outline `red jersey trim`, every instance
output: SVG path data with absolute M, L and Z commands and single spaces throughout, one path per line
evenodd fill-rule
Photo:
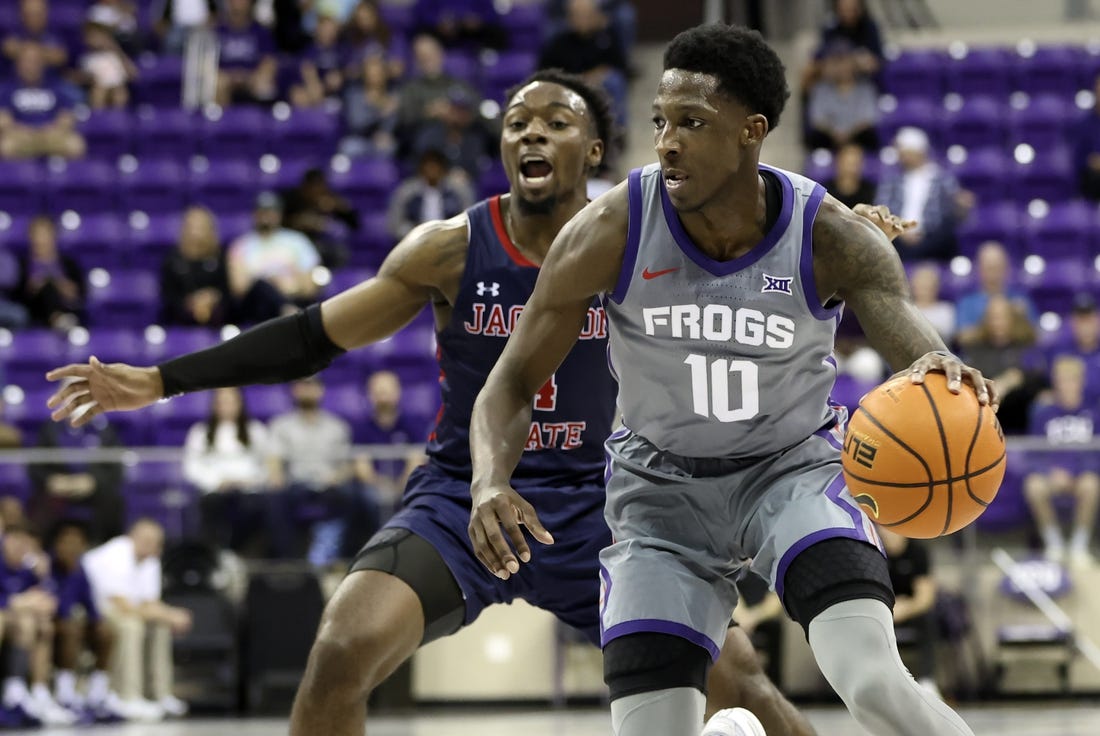
M 496 195 L 489 200 L 489 206 L 492 222 L 498 238 L 502 246 L 511 259 L 518 265 L 523 267 L 538 268 L 537 264 L 531 262 L 520 252 L 510 238 L 505 227 L 501 210 L 500 195 Z

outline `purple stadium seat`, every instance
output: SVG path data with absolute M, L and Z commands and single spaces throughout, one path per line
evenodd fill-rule
M 454 49 L 445 52 L 444 65 L 444 73 L 456 78 L 467 82 L 476 87 L 480 79 L 480 65 L 472 53 L 462 50 Z
M 1007 176 L 1011 161 L 1000 147 L 987 147 L 969 150 L 965 161 L 950 167 L 952 171 L 962 186 L 975 194 L 979 202 L 994 202 L 1007 198 L 1009 182 Z
M 44 201 L 45 174 L 42 167 L 35 161 L 0 161 L 0 210 L 15 213 L 27 213 L 41 211 Z
M 203 153 L 213 161 L 219 158 L 252 158 L 256 160 L 269 149 L 269 137 L 272 121 L 271 115 L 260 108 L 248 106 L 221 108 L 220 116 L 201 118 L 201 145 Z
M 1070 98 L 1080 89 L 1080 74 L 1084 61 L 1084 53 L 1081 48 L 1070 46 L 1041 46 L 1035 49 L 1035 53 L 1029 57 L 1016 56 L 1015 65 L 1015 87 L 1032 95 L 1050 94 Z
M 1083 259 L 1077 260 L 1051 260 L 1047 262 L 1044 272 L 1040 274 L 1021 273 L 1020 283 L 1026 289 L 1039 312 L 1052 311 L 1061 314 L 1067 314 L 1072 307 L 1075 295 L 1087 287 L 1087 276 L 1091 265 Z
M 1025 222 L 1025 252 L 1038 254 L 1048 261 L 1067 260 L 1083 263 L 1090 251 L 1090 238 L 1093 219 L 1092 208 L 1080 202 L 1064 202 L 1051 205 L 1048 215 L 1042 219 L 1027 218 Z
M 36 388 L 26 390 L 22 403 L 6 406 L 6 417 L 21 429 L 25 438 L 25 444 L 34 445 L 34 439 L 43 423 L 49 421 L 51 412 L 46 403 L 49 397 L 55 391 L 47 384 L 42 384 Z
M 0 3 L 0 30 L 5 32 L 12 31 L 20 27 L 21 22 L 20 15 L 20 3 Z
M 143 359 L 146 364 L 159 363 L 169 358 L 207 348 L 219 342 L 218 334 L 214 331 L 202 328 L 186 327 L 167 327 L 165 332 L 164 340 L 160 342 L 151 342 L 143 339 Z
M 58 229 L 58 248 L 73 257 L 87 269 L 95 267 L 105 267 L 109 262 L 123 259 L 128 251 L 126 240 L 127 229 L 123 221 L 110 211 L 97 214 L 94 210 L 85 210 L 90 213 L 81 215 L 78 227 L 70 229 L 63 224 Z
M 406 35 L 415 28 L 417 22 L 415 12 L 416 6 L 415 2 L 400 3 L 382 2 L 378 4 L 380 13 L 386 24 L 394 35 Z
M 84 23 L 86 10 L 78 4 L 71 4 L 59 3 L 50 5 L 49 26 L 51 30 L 65 36 L 69 36 Z
M 143 223 L 144 227 L 134 227 L 132 221 L 127 232 L 129 251 L 132 267 L 150 270 L 158 270 L 169 250 L 175 246 L 178 241 L 183 214 L 153 214 L 148 216 L 148 221 Z
M 119 175 L 121 207 L 122 212 L 141 211 L 151 214 L 156 213 L 177 213 L 183 208 L 187 200 L 187 175 L 183 166 L 175 160 L 167 159 L 150 159 L 144 158 L 139 160 L 136 170 L 129 172 L 123 172 Z
M 910 126 L 920 128 L 927 133 L 935 149 L 940 146 L 942 122 L 945 115 L 942 105 L 939 101 L 925 98 L 898 98 L 896 107 L 892 110 L 883 111 L 876 126 L 883 143 L 891 143 L 900 128 Z
M 227 248 L 235 238 L 253 229 L 253 215 L 251 211 L 235 211 L 223 213 L 218 211 L 219 231 L 223 242 Z
M 912 49 L 901 53 L 898 57 L 887 64 L 882 73 L 882 84 L 885 91 L 901 99 L 921 97 L 939 103 L 945 91 L 944 72 L 947 65 L 947 57 L 942 51 L 930 49 Z
M 349 266 L 356 268 L 364 268 L 377 269 L 395 244 L 394 240 L 387 230 L 385 213 L 381 211 L 367 213 L 361 216 L 361 225 L 359 231 L 352 234 L 351 246 L 349 256 Z
M 977 520 L 974 524 L 979 531 L 990 532 L 1001 532 L 1019 529 L 1033 524 L 1030 512 L 1023 494 L 1023 478 L 1029 470 L 1029 460 L 1024 453 L 1009 451 L 1005 477 L 995 499 Z
M 961 145 L 968 148 L 975 148 L 1004 145 L 1006 136 L 1005 124 L 1006 114 L 1006 107 L 1002 102 L 990 97 L 967 97 L 959 110 L 948 113 L 944 129 L 944 142 L 954 145 Z
M 482 197 L 487 197 L 508 192 L 510 185 L 506 173 L 502 165 L 498 160 L 494 160 L 490 166 L 481 173 L 478 184 L 478 188 Z
M 159 306 L 159 284 L 155 274 L 145 271 L 114 271 L 106 285 L 98 287 L 90 285 L 88 289 L 88 309 L 90 321 L 93 326 L 119 326 L 144 327 L 156 313 Z
M 27 329 L 13 333 L 11 346 L 4 349 L 5 370 L 7 382 L 26 388 L 33 387 L 43 388 L 46 384 L 44 372 L 65 360 L 59 356 L 66 356 L 68 347 L 63 337 L 53 331 L 42 329 Z
M 293 109 L 285 120 L 273 119 L 269 122 L 271 141 L 270 150 L 281 156 L 308 154 L 316 160 L 327 158 L 335 149 L 340 133 L 340 119 L 338 115 L 319 109 Z
M 15 288 L 19 282 L 19 264 L 16 255 L 0 246 L 0 292 Z
M 394 162 L 387 158 L 357 158 L 350 160 L 350 165 L 346 171 L 328 170 L 328 179 L 332 188 L 347 197 L 353 206 L 363 209 L 370 202 L 385 202 L 399 183 L 399 173 Z
M 360 381 L 337 383 L 326 375 L 326 389 L 322 403 L 323 407 L 347 420 L 354 428 L 362 424 L 369 414 L 369 407 L 365 394 L 365 379 Z
M 1014 143 L 1025 142 L 1040 150 L 1049 150 L 1064 144 L 1066 140 L 1067 128 L 1076 120 L 1078 113 L 1068 100 L 1055 95 L 1045 94 L 1031 98 L 1028 106 L 1021 110 L 1013 110 L 1010 114 L 1010 141 Z
M 1012 71 L 1014 54 L 1002 47 L 979 47 L 969 49 L 966 55 L 958 59 L 950 58 L 946 68 L 946 92 L 964 95 L 985 95 L 1004 98 L 1013 91 Z
M 95 212 L 114 211 L 117 205 L 116 184 L 119 178 L 117 170 L 114 166 L 105 162 L 90 159 L 69 161 L 56 170 L 52 166 L 47 174 L 46 184 L 47 206 L 55 213 L 70 209 L 80 212 Z
M 89 354 L 93 354 L 104 362 L 118 362 L 137 363 L 142 362 L 144 355 L 144 342 L 139 332 L 129 328 L 107 327 L 98 327 L 89 331 L 89 341 L 86 349 Z
M 860 398 L 876 387 L 876 382 L 862 381 L 847 373 L 838 373 L 830 396 L 832 402 L 848 408 L 849 412 L 853 412 L 858 407 Z
M 537 67 L 537 57 L 535 53 L 523 50 L 501 52 L 500 54 L 489 54 L 483 63 L 481 72 L 482 88 L 485 97 L 503 103 L 505 92 L 531 74 Z M 526 48 L 538 48 L 537 44 Z M 517 50 L 525 47 L 516 45 Z
M 11 463 L 0 463 L 0 496 L 13 496 L 25 502 L 29 498 L 31 490 L 31 484 L 24 465 Z
M 1012 175 L 1014 199 L 1019 202 L 1028 202 L 1034 199 L 1041 199 L 1051 202 L 1059 202 L 1070 198 L 1076 194 L 1076 180 L 1070 155 L 1064 148 L 1046 151 L 1037 151 L 1034 160 L 1029 164 L 1016 164 Z
M 256 195 L 256 184 L 258 168 L 254 161 L 239 160 L 224 160 L 217 158 L 210 158 L 205 169 L 192 172 L 190 177 L 191 199 L 219 212 L 231 210 L 246 210 L 251 208 L 254 203 Z
M 290 411 L 293 407 L 293 402 L 287 387 L 279 385 L 264 385 L 260 386 L 251 386 L 244 389 L 245 400 L 247 404 L 250 415 L 257 419 L 266 422 L 275 416 Z
M 140 74 L 131 86 L 135 103 L 167 108 L 177 107 L 181 104 L 182 88 L 182 57 L 171 55 L 143 56 L 140 60 Z
M 542 45 L 544 30 L 548 24 L 545 9 L 541 3 L 511 3 L 511 7 L 508 12 L 500 14 L 499 20 L 507 31 L 510 48 L 517 50 L 537 49 Z
M 88 119 L 79 123 L 78 127 L 87 142 L 87 154 L 89 158 L 97 158 L 113 162 L 120 156 L 130 151 L 130 144 L 133 137 L 132 130 L 134 124 L 132 114 L 126 110 L 97 110 L 90 113 Z
M 403 411 L 412 416 L 430 420 L 437 414 L 441 402 L 439 385 L 437 380 L 433 380 L 404 385 L 402 396 L 402 405 Z
M 198 143 L 200 120 L 194 113 L 180 109 L 143 107 L 136 113 L 134 147 L 139 156 L 165 157 L 184 161 L 198 151 Z
M 344 268 L 333 273 L 332 280 L 325 290 L 325 295 L 329 296 L 337 294 L 347 290 L 373 277 L 376 272 L 374 269 L 354 269 Z
M 0 209 L 0 249 L 5 249 L 14 253 L 22 253 L 27 248 L 27 228 L 33 211 L 20 211 L 6 212 Z M 2 167 L 0 167 L 0 173 L 2 173 Z
M 274 171 L 267 172 L 262 170 L 258 171 L 256 185 L 257 191 L 277 191 L 297 186 L 307 170 L 317 165 L 323 157 L 292 158 L 280 158 L 279 167 Z M 276 150 L 280 151 L 280 156 L 289 152 L 281 142 L 276 144 Z M 302 144 L 298 144 L 300 149 Z
M 1020 222 L 1020 216 L 1016 206 L 1009 202 L 982 203 L 973 210 L 957 230 L 960 253 L 972 258 L 981 244 L 986 241 L 993 240 L 1003 243 L 1010 252 L 1018 251 Z
M 166 401 L 159 401 L 144 411 L 149 412 L 149 422 L 157 445 L 182 446 L 187 433 L 192 425 L 207 418 L 210 412 L 211 396 L 205 393 L 193 393 L 174 397 Z

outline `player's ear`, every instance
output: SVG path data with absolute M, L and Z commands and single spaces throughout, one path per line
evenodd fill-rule
M 587 169 L 593 170 L 597 168 L 603 160 L 605 150 L 603 141 L 599 139 L 593 139 L 589 146 L 586 156 Z
M 761 145 L 769 130 L 769 126 L 766 116 L 758 113 L 749 115 L 746 119 L 740 134 L 740 144 L 744 147 L 757 146 Z

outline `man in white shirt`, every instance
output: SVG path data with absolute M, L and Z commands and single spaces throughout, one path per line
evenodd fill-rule
M 185 633 L 191 626 L 190 611 L 164 604 L 161 600 L 161 554 L 163 549 L 164 531 L 156 521 L 141 519 L 134 523 L 127 535 L 117 537 L 89 551 L 84 558 L 84 568 L 89 578 L 97 606 L 116 633 L 116 654 L 112 669 L 113 688 L 133 716 L 154 719 L 167 715 L 181 715 L 186 712 L 186 704 L 172 696 L 172 635 Z M 152 702 L 144 700 L 143 683 L 147 683 Z

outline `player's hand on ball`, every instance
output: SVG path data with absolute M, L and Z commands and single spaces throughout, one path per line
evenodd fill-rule
M 82 426 L 98 415 L 108 411 L 131 410 L 150 405 L 162 397 L 163 386 L 158 368 L 140 368 L 121 363 L 103 364 L 94 356 L 85 364 L 72 364 L 52 370 L 45 375 L 48 380 L 61 382 L 61 387 L 48 399 L 47 406 L 53 410 L 51 417 L 56 422 L 68 420 L 73 427 Z
M 956 356 L 940 352 L 930 352 L 916 360 L 906 371 L 900 372 L 896 376 L 908 374 L 914 384 L 923 383 L 925 375 L 929 372 L 941 372 L 946 375 L 948 388 L 952 393 L 959 393 L 964 380 L 973 387 L 980 403 L 990 406 L 995 412 L 999 407 L 1000 399 L 993 381 L 985 378 L 979 370 L 966 365 Z
M 506 485 L 473 490 L 471 518 L 468 531 L 476 556 L 497 577 L 506 580 L 513 574 L 518 572 L 520 561 L 527 562 L 531 559 L 531 552 L 520 525 L 526 526 L 533 537 L 544 544 L 554 544 L 553 538 L 540 522 L 534 509 L 518 492 Z
M 903 220 L 900 216 L 893 214 L 885 205 L 872 205 L 860 203 L 855 205 L 852 209 L 854 213 L 868 220 L 882 231 L 889 240 L 893 240 L 899 236 L 917 227 L 917 220 Z

